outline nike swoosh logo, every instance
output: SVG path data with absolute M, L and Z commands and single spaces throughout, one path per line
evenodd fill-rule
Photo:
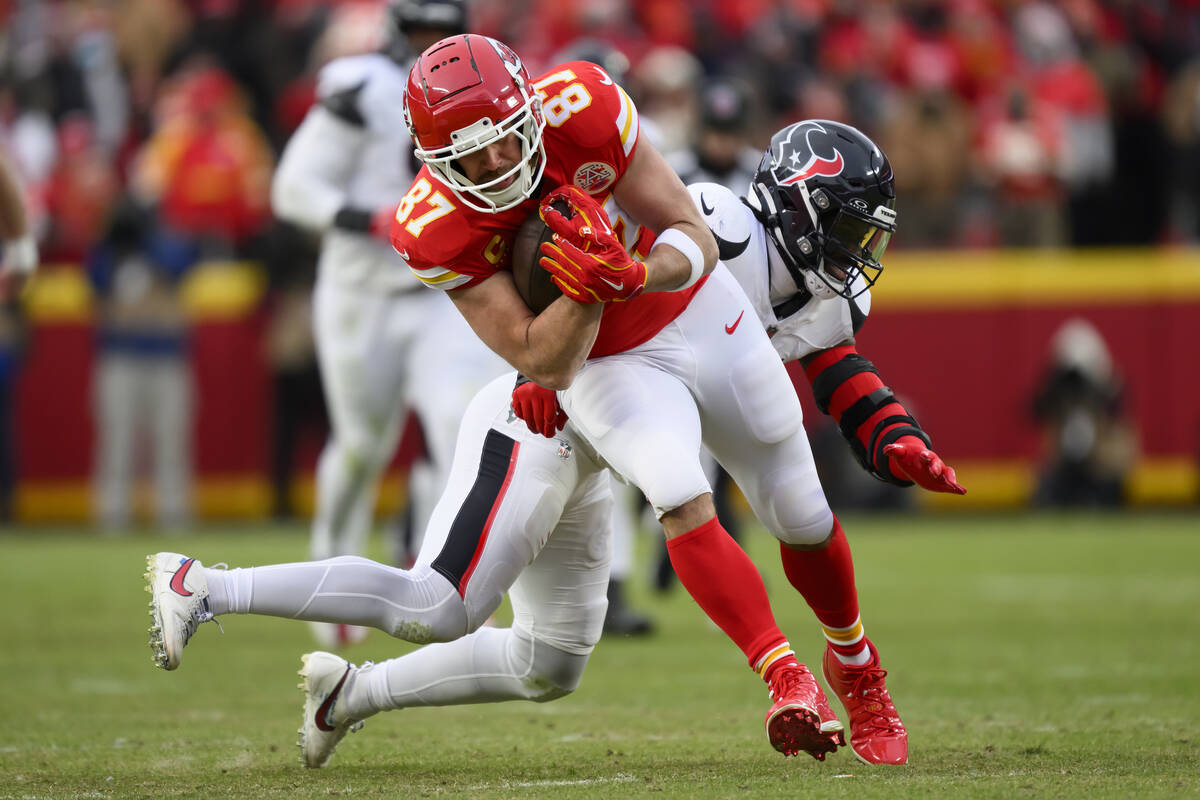
M 617 291 L 621 291 L 623 288 L 623 282 L 618 283 L 611 281 L 603 276 L 599 276 L 600 280 L 612 288 Z
M 403 259 L 407 261 L 409 260 L 409 255 L 406 249 L 394 248 L 397 253 Z
M 744 309 L 739 315 L 735 322 L 730 325 L 726 325 L 725 328 L 726 333 L 732 335 L 739 325 L 744 315 Z
M 701 192 L 700 199 L 700 204 L 704 215 L 708 216 L 712 214 L 715 208 L 709 206 L 706 202 L 705 196 Z
M 318 729 L 325 732 L 331 732 L 336 730 L 336 726 L 330 726 L 327 722 L 327 715 L 334 703 L 350 671 L 349 663 L 343 675 L 334 688 L 319 707 L 315 713 L 315 723 Z
M 751 237 L 748 237 L 742 242 L 731 242 L 713 234 L 718 246 L 719 261 L 728 261 L 740 256 L 747 248 Z
M 188 572 L 196 560 L 193 558 L 189 558 L 182 563 L 180 567 L 174 574 L 170 583 L 171 590 L 180 595 L 185 597 L 192 596 L 193 593 L 185 589 L 184 585 L 184 581 Z

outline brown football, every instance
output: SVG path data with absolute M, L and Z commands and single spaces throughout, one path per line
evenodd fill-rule
M 561 291 L 551 279 L 550 274 L 540 266 L 539 261 L 541 257 L 540 244 L 551 240 L 552 233 L 535 210 L 518 230 L 513 244 L 512 257 L 512 276 L 518 292 L 527 305 L 535 314 L 539 314 L 561 295 Z M 552 206 L 566 216 L 570 216 L 569 206 L 564 201 L 556 201 Z

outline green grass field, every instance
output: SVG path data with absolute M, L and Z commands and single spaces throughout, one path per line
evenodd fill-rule
M 377 716 L 343 742 L 329 769 L 311 772 L 299 766 L 295 733 L 300 716 L 299 655 L 312 648 L 304 624 L 270 618 L 224 617 L 225 633 L 203 625 L 174 674 L 153 668 L 146 640 L 145 553 L 166 548 L 237 566 L 294 560 L 307 548 L 302 528 L 223 528 L 171 539 L 140 535 L 110 539 L 71 530 L 0 534 L 0 672 L 5 723 L 0 729 L 0 798 L 595 797 L 1099 798 L 1200 797 L 1200 515 L 1179 515 L 847 517 L 843 520 L 856 555 L 864 622 L 883 653 L 890 687 L 910 732 L 910 765 L 900 768 L 867 768 L 843 750 L 821 764 L 805 756 L 786 760 L 771 749 L 762 728 L 767 693 L 734 646 L 712 627 L 681 589 L 656 598 L 639 579 L 634 600 L 656 616 L 660 632 L 649 640 L 602 640 L 577 693 L 546 705 L 516 703 L 408 710 Z M 818 664 L 823 641 L 809 611 L 783 578 L 772 539 L 753 530 L 746 545 L 761 567 L 782 625 L 802 660 Z M 377 633 L 346 656 L 381 661 L 411 647 Z

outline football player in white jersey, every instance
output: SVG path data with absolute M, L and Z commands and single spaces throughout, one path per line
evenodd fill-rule
M 954 472 L 931 450 L 930 438 L 882 382 L 873 364 L 856 351 L 854 336 L 864 323 L 870 308 L 870 289 L 883 269 L 879 261 L 896 226 L 891 165 L 876 145 L 857 129 L 832 121 L 808 119 L 776 132 L 754 175 L 745 198 L 716 183 L 695 183 L 687 188 L 718 243 L 721 262 L 738 281 L 781 361 L 800 360 L 811 383 L 819 409 L 833 417 L 863 468 L 880 480 L 903 486 L 917 483 L 927 490 L 963 494 Z M 781 561 L 790 583 L 802 594 L 822 625 L 827 642 L 822 670 L 849 715 L 851 746 L 856 756 L 869 764 L 901 764 L 907 761 L 907 734 L 888 692 L 876 647 L 865 635 L 859 612 L 852 559 L 843 529 L 828 505 L 805 440 L 803 457 L 786 468 L 787 491 L 795 500 L 791 512 L 825 533 L 803 544 L 780 539 Z M 533 428 L 550 432 L 558 407 L 549 400 L 536 406 L 544 413 L 529 420 Z M 770 488 L 761 480 L 741 483 L 756 514 Z M 740 314 L 724 326 L 730 336 L 744 321 Z M 774 419 L 780 425 L 800 424 L 795 420 Z
M 328 653 L 312 653 L 304 658 L 306 705 L 301 742 L 305 764 L 322 767 L 343 735 L 375 712 L 412 705 L 554 698 L 573 690 L 601 628 L 608 563 L 607 527 L 610 498 L 600 460 L 569 424 L 556 434 L 564 419 L 549 389 L 530 403 L 530 383 L 519 386 L 524 425 L 505 407 L 513 378 L 505 375 L 478 396 L 463 424 L 453 475 L 415 569 L 410 573 L 358 558 L 227 571 L 209 569 L 182 554 L 162 553 L 149 557 L 153 650 L 157 665 L 174 670 L 198 624 L 222 613 L 252 613 L 373 625 L 409 641 L 428 642 L 464 637 L 377 665 L 357 668 Z M 871 447 L 857 444 L 873 473 L 900 483 L 913 479 L 930 490 L 962 492 L 952 471 L 927 446 L 927 437 L 881 385 L 869 363 L 854 353 L 850 338 L 865 315 L 863 300 L 894 222 L 890 203 L 868 203 L 874 192 L 890 193 L 890 170 L 878 149 L 856 130 L 828 122 L 805 122 L 777 133 L 756 177 L 757 209 L 747 208 L 731 193 L 713 184 L 692 187 L 692 196 L 752 299 L 723 330 L 731 338 L 749 307 L 781 339 L 778 355 L 805 360 L 821 403 L 855 439 L 867 428 Z M 862 634 L 848 546 L 817 481 L 809 456 L 785 470 L 789 491 L 803 497 L 803 513 L 826 520 L 828 535 L 805 548 L 780 544 L 786 573 L 820 618 L 828 636 L 825 675 L 850 713 L 853 751 L 867 763 L 903 763 L 907 756 L 906 735 L 888 695 L 876 650 Z M 509 586 L 514 585 L 515 627 L 501 631 L 478 629 Z M 838 258 L 798 268 L 785 260 L 791 248 L 805 252 L 797 237 L 811 237 L 809 247 Z M 827 706 L 820 708 L 821 730 L 835 748 L 842 727 Z M 808 225 L 794 214 L 810 214 Z
M 884 384 L 872 363 L 857 352 L 854 337 L 870 312 L 870 289 L 883 269 L 879 261 L 896 226 L 891 166 L 882 152 L 859 130 L 833 121 L 809 120 L 788 126 L 775 134 L 744 199 L 718 184 L 699 183 L 688 188 L 718 242 L 721 260 L 742 286 L 782 361 L 801 361 L 820 409 L 834 418 L 862 467 L 879 480 L 904 486 L 916 484 L 933 491 L 963 494 L 954 472 L 932 451 L 929 437 Z M 824 675 L 849 715 L 850 746 L 857 757 L 869 764 L 901 764 L 907 761 L 907 734 L 887 690 L 877 648 L 865 635 L 858 605 L 851 554 L 841 525 L 829 509 L 815 472 L 808 470 L 790 488 L 831 521 L 829 537 L 804 547 L 781 542 L 780 553 L 786 575 L 815 613 L 825 632 Z
M 465 30 L 466 14 L 463 0 L 394 0 L 387 6 L 388 38 L 383 51 L 339 58 L 326 65 L 318 76 L 317 101 L 285 148 L 272 187 L 272 206 L 278 217 L 323 235 L 314 300 L 314 336 L 332 429 L 316 470 L 316 507 L 309 551 L 313 559 L 363 553 L 374 514 L 378 478 L 393 457 L 407 410 L 416 410 L 429 455 L 412 468 L 409 490 L 413 530 L 422 531 L 444 482 L 461 414 L 474 392 L 488 379 L 507 367 L 477 341 L 447 300 L 423 289 L 389 245 L 388 231 L 398 203 L 414 177 L 412 150 L 402 113 L 407 71 L 405 62 L 438 38 Z M 361 639 L 366 631 L 315 623 L 312 630 L 321 644 L 330 647 Z

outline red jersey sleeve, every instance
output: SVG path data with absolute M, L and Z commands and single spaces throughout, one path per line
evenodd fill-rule
M 525 212 L 494 214 L 479 212 L 463 205 L 449 188 L 435 178 L 426 167 L 422 167 L 411 187 L 398 206 L 390 230 L 390 242 L 415 276 L 429 287 L 448 291 L 463 286 L 478 284 L 500 269 L 508 267 L 508 243 Z
M 546 124 L 547 157 L 560 168 L 565 182 L 572 183 L 593 195 L 602 196 L 624 173 L 635 151 L 639 132 L 639 121 L 636 107 L 625 91 L 615 84 L 602 68 L 589 62 L 573 61 L 559 65 L 539 78 L 533 85 L 541 93 Z

